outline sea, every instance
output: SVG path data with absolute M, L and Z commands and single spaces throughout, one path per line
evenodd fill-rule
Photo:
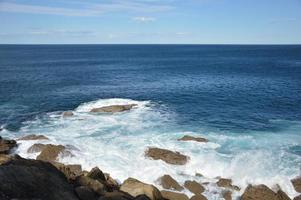
M 200 182 L 207 182 L 205 195 L 209 199 L 222 199 L 215 184 L 217 177 L 231 178 L 234 184 L 243 189 L 235 193 L 238 197 L 248 184 L 265 184 L 272 188 L 277 184 L 293 198 L 297 194 L 289 180 L 300 175 L 301 165 L 301 45 L 296 45 L 0 45 L 0 124 L 2 137 L 16 138 L 30 134 L 41 134 L 49 137 L 50 141 L 39 141 L 43 143 L 73 145 L 72 156 L 60 156 L 60 161 L 69 164 L 81 164 L 84 170 L 90 170 L 95 165 L 121 182 L 130 176 L 159 187 L 158 178 L 165 174 L 169 174 L 181 184 L 186 180 L 196 180 Z M 182 166 L 170 165 L 159 160 L 155 161 L 143 156 L 147 147 L 158 147 L 180 152 L 190 157 L 189 162 Z M 137 104 L 136 108 L 126 112 L 111 114 L 97 114 L 88 112 L 93 108 L 111 105 L 132 104 Z M 16 153 L 27 158 L 35 158 L 38 154 L 26 152 L 35 141 L 21 141 Z M 185 142 L 176 140 L 185 135 L 208 138 L 209 143 Z M 75 114 L 71 117 L 62 117 L 62 112 L 71 110 Z M 196 173 L 204 175 L 196 177 Z

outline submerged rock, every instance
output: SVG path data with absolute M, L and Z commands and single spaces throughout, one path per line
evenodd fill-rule
M 199 183 L 195 181 L 185 181 L 184 185 L 185 187 L 186 188 L 191 192 L 197 195 L 201 195 L 205 190 L 205 188 Z
M 159 177 L 160 186 L 161 184 L 163 188 L 166 189 L 173 189 L 179 191 L 183 190 L 184 188 L 174 179 L 169 175 L 166 175 L 162 176 L 160 179 Z
M 66 111 L 64 112 L 63 112 L 62 116 L 65 117 L 70 117 L 74 115 L 72 111 Z
M 155 186 L 148 184 L 142 182 L 136 179 L 132 178 L 128 178 L 128 179 L 124 181 L 119 190 L 127 193 L 134 197 L 136 197 L 140 195 L 145 195 L 152 200 L 163 200 L 163 198 L 160 192 Z
M 49 138 L 47 138 L 47 137 L 43 135 L 39 135 L 31 134 L 32 135 L 27 135 L 17 139 L 18 140 L 49 140 Z
M 0 154 L 9 154 L 11 152 L 13 148 L 17 147 L 17 142 L 14 140 L 9 140 L 3 139 L 0 135 Z
M 62 145 L 59 145 L 47 144 L 43 149 L 41 153 L 37 157 L 38 160 L 49 161 L 56 161 L 59 155 L 59 154 L 68 155 L 73 155 L 68 151 L 64 149 L 66 148 Z
M 72 200 L 76 200 L 78 199 L 72 187 L 68 182 L 66 178 L 63 173 L 56 169 L 52 164 L 41 161 L 35 160 L 29 160 L 21 158 L 17 156 L 12 159 L 4 164 L 0 165 L 0 197 L 4 197 L 8 199 L 36 199 L 53 200 L 57 199 Z
M 180 141 L 193 141 L 205 143 L 209 141 L 205 138 L 197 137 L 195 137 L 187 135 L 186 135 L 181 138 L 177 140 Z
M 295 190 L 299 193 L 301 193 L 301 177 L 297 177 L 297 178 L 291 180 L 292 183 Z
M 155 160 L 159 160 L 159 159 L 164 161 L 167 163 L 175 165 L 183 165 L 187 163 L 189 159 L 189 157 L 182 154 L 178 152 L 174 152 L 169 150 L 151 147 L 147 149 L 145 153 L 145 156 L 149 157 Z
M 241 197 L 241 200 L 281 200 L 290 200 L 290 199 L 280 188 L 277 193 L 276 193 L 266 186 L 264 185 L 257 185 L 255 186 L 249 185 L 246 189 Z
M 126 111 L 130 110 L 135 106 L 137 106 L 137 104 L 130 104 L 126 105 L 116 105 L 106 106 L 98 108 L 94 108 L 89 112 L 93 112 L 100 113 L 98 112 L 102 113 L 100 112 L 107 113 L 113 113 Z
M 218 186 L 221 187 L 231 189 L 238 191 L 241 189 L 237 186 L 233 185 L 232 186 L 232 181 L 231 179 L 221 178 L 220 178 L 217 183 Z
M 185 194 L 176 192 L 166 191 L 161 191 L 161 193 L 164 199 L 171 200 L 189 200 L 189 199 Z

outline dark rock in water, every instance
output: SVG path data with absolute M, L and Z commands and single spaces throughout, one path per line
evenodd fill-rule
M 189 159 L 189 157 L 179 153 L 180 152 L 174 152 L 169 150 L 157 148 L 153 148 L 151 147 L 147 149 L 145 153 L 145 156 L 149 157 L 155 160 L 159 160 L 159 159 L 164 161 L 167 163 L 175 165 L 183 165 L 187 163 Z
M 80 200 L 96 200 L 98 197 L 98 195 L 88 187 L 86 186 L 80 186 L 75 188 L 76 193 Z
M 29 153 L 33 153 L 40 152 L 47 146 L 44 144 L 36 143 L 38 144 L 34 144 L 26 151 Z
M 59 145 L 47 144 L 43 149 L 41 153 L 37 157 L 38 160 L 49 161 L 56 161 L 58 157 L 59 154 L 62 154 L 68 156 L 72 156 L 72 154 L 68 151 L 64 149 L 66 148 L 62 145 Z
M 168 191 L 161 191 L 161 193 L 163 197 L 164 198 L 168 200 L 189 200 L 189 199 L 185 194 L 181 193 L 174 192 Z
M 145 195 L 152 200 L 163 200 L 163 198 L 160 192 L 155 186 L 148 184 L 142 182 L 136 179 L 132 178 L 128 178 L 128 179 L 124 181 L 119 190 L 127 193 L 134 197 L 136 197 L 140 195 Z
M 17 144 L 15 140 L 9 140 L 3 139 L 0 135 L 0 154 L 9 154 L 12 150 L 13 148 L 17 147 Z
M 1 165 L 0 166 L 0 197 L 3 196 L 9 199 L 32 199 L 55 200 L 59 199 L 70 200 L 76 200 L 78 199 L 72 187 L 68 182 L 65 176 L 51 164 L 42 161 L 32 160 L 27 160 L 19 157 L 15 157 L 15 158 Z
M 225 191 L 224 192 L 223 190 L 222 195 L 225 200 L 232 200 L 232 192 L 227 190 Z
M 169 175 L 165 175 L 160 178 L 159 179 L 160 184 L 161 184 L 164 189 L 173 189 L 179 191 L 183 190 L 184 189 L 181 185 L 180 186 L 178 182 Z
M 77 177 L 83 174 L 82 170 L 81 165 L 65 165 L 61 163 L 55 162 L 51 162 L 55 167 L 63 173 L 64 173 L 64 174 L 69 181 L 74 181 L 76 178 Z
M 200 195 L 195 195 L 190 198 L 190 200 L 206 200 L 208 199 L 204 196 L 199 194 Z
M 237 186 L 233 185 L 232 186 L 232 181 L 231 179 L 221 178 L 220 178 L 217 183 L 218 186 L 221 187 L 231 189 L 238 191 L 241 189 Z
M 301 193 L 301 177 L 297 177 L 297 178 L 291 180 L 291 181 L 293 185 L 295 190 L 299 193 Z
M 249 185 L 246 189 L 241 197 L 241 200 L 281 200 L 290 200 L 290 199 L 280 188 L 277 193 L 276 193 L 266 186 L 264 185 L 257 185 L 255 186 Z
M 105 192 L 105 185 L 97 180 L 95 180 L 89 177 L 82 175 L 78 177 L 77 177 L 75 181 L 78 185 L 90 187 L 89 188 L 99 195 L 103 195 Z
M 86 176 L 87 176 L 93 179 L 101 181 L 106 181 L 106 178 L 104 174 L 98 167 L 94 167 Z
M 135 106 L 137 106 L 137 104 L 129 104 L 127 105 L 116 105 L 106 106 L 98 108 L 94 108 L 89 112 L 104 113 L 113 113 L 126 111 L 130 110 Z
M 30 135 L 24 136 L 20 138 L 16 139 L 19 140 L 49 140 L 49 138 L 47 138 L 47 137 L 43 135 L 38 135 L 32 134 Z
M 72 111 L 67 111 L 63 112 L 63 117 L 70 117 L 74 115 Z
M 185 181 L 184 185 L 185 187 L 186 188 L 191 192 L 197 195 L 201 195 L 205 190 L 205 188 L 199 183 L 195 181 Z
M 180 141 L 194 141 L 204 143 L 208 142 L 208 140 L 206 138 L 196 137 L 191 136 L 187 135 L 186 135 L 181 138 L 177 140 Z

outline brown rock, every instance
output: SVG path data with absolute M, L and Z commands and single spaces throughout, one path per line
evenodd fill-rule
M 294 197 L 294 199 L 292 200 L 301 200 L 301 195 Z
M 13 148 L 17 147 L 17 144 L 15 140 L 9 140 L 3 139 L 0 135 L 0 154 L 6 154 L 10 153 L 10 152 Z
M 57 169 L 64 173 L 64 174 L 69 181 L 71 181 L 75 180 L 78 176 L 82 175 L 82 170 L 81 165 L 65 165 L 61 163 L 57 162 L 51 162 Z
M 249 185 L 246 189 L 241 197 L 241 200 L 279 200 L 277 194 L 272 191 L 271 189 L 264 185 L 257 185 L 255 186 Z
M 225 191 L 224 192 L 223 190 L 222 195 L 225 200 L 232 200 L 232 192 L 227 190 Z
M 184 185 L 185 187 L 186 188 L 191 192 L 197 195 L 198 195 L 202 194 L 205 190 L 205 189 L 202 185 L 195 181 L 185 181 Z
M 124 192 L 120 191 L 114 191 L 112 192 L 105 192 L 105 194 L 101 197 L 97 200 L 133 200 L 134 198 L 128 194 Z
M 12 156 L 5 154 L 0 154 L 0 165 L 5 163 L 11 160 L 12 158 Z
M 74 115 L 72 111 L 67 111 L 63 112 L 63 117 L 70 117 Z
M 47 137 L 43 135 L 38 135 L 33 134 L 25 136 L 24 136 L 18 139 L 19 140 L 49 140 L 49 138 L 47 138 Z
M 199 195 L 195 195 L 190 198 L 190 200 L 206 200 L 208 199 L 204 196 L 200 194 Z
M 36 143 L 38 144 L 34 144 L 26 151 L 29 153 L 33 153 L 40 152 L 47 146 L 44 144 Z
M 116 105 L 106 106 L 98 108 L 94 108 L 89 112 L 95 112 L 112 113 L 121 112 L 130 110 L 135 106 L 137 106 L 137 104 L 129 104 L 127 105 Z
M 295 189 L 298 193 L 301 193 L 301 177 L 297 177 L 297 178 L 291 180 L 292 183 Z
M 189 199 L 185 194 L 181 193 L 174 192 L 168 191 L 161 191 L 161 193 L 163 197 L 164 198 L 168 200 L 189 200 Z
M 60 145 L 47 144 L 42 151 L 37 157 L 38 160 L 49 161 L 56 161 L 58 157 L 59 154 L 68 155 L 73 155 L 68 151 L 66 151 L 64 146 Z
M 277 192 L 277 194 L 278 200 L 291 200 L 285 192 L 283 192 L 280 188 Z
M 232 180 L 230 179 L 220 178 L 217 183 L 218 186 L 221 187 L 235 190 L 239 191 L 240 189 L 238 186 L 232 185 Z
M 80 187 L 76 187 L 75 190 L 76 193 L 80 200 L 96 200 L 98 196 L 97 195 L 97 194 L 88 187 L 86 186 L 78 186 Z
M 136 197 L 140 195 L 145 195 L 151 199 L 152 200 L 163 200 L 162 196 L 160 192 L 155 186 L 141 182 L 138 180 L 132 178 L 128 178 L 128 179 L 124 181 L 119 190 L 127 193 L 134 197 Z
M 101 181 L 106 181 L 106 178 L 102 171 L 97 167 L 95 167 L 85 176 L 87 176 L 93 179 Z
M 105 191 L 105 187 L 104 184 L 101 183 L 97 180 L 95 180 L 89 177 L 82 175 L 78 177 L 77 176 L 76 181 L 77 183 L 82 186 L 86 186 L 88 187 L 99 195 L 103 195 Z
M 159 179 L 160 184 L 161 184 L 164 189 L 173 189 L 179 191 L 183 190 L 184 189 L 181 185 L 180 186 L 178 182 L 169 175 L 165 175 L 160 178 Z
M 145 156 L 149 157 L 155 160 L 159 160 L 159 159 L 164 161 L 167 163 L 175 165 L 182 165 L 186 164 L 189 159 L 189 157 L 179 153 L 180 152 L 174 152 L 169 150 L 151 147 L 147 149 L 145 153 Z
M 119 190 L 119 183 L 114 179 L 109 175 L 111 174 L 105 173 L 106 183 L 108 187 L 113 189 L 114 190 Z
M 193 141 L 205 143 L 209 141 L 205 138 L 197 137 L 195 137 L 187 135 L 186 135 L 181 138 L 177 140 L 180 141 Z

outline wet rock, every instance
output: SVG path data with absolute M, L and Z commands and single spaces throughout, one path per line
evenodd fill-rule
M 10 161 L 0 165 L 0 197 L 3 196 L 7 197 L 7 199 L 35 199 L 52 200 L 57 199 L 72 200 L 76 200 L 78 199 L 72 187 L 68 182 L 66 178 L 63 173 L 62 173 L 49 163 L 37 160 L 28 160 L 17 156 Z
M 29 153 L 35 153 L 40 152 L 47 146 L 44 144 L 36 143 L 38 144 L 34 144 L 26 151 Z
M 301 177 L 297 177 L 297 178 L 291 180 L 292 183 L 295 190 L 299 193 L 301 193 Z
M 269 188 L 267 186 L 263 185 L 257 185 L 255 186 L 249 185 L 246 189 L 241 197 L 241 200 L 281 200 L 277 197 L 279 196 Z
M 232 180 L 230 179 L 220 178 L 217 183 L 218 186 L 221 187 L 231 189 L 238 191 L 241 189 L 237 186 L 233 185 L 232 184 Z
M 41 153 L 37 157 L 38 160 L 49 161 L 56 161 L 59 155 L 59 154 L 63 154 L 65 156 L 69 156 L 73 155 L 68 151 L 64 149 L 66 148 L 62 145 L 59 145 L 47 144 L 43 149 Z
M 283 192 L 280 188 L 277 192 L 277 194 L 278 200 L 291 200 L 285 192 Z
M 141 182 L 139 180 L 131 178 L 128 178 L 128 179 L 124 181 L 119 190 L 127 193 L 134 197 L 136 197 L 140 195 L 145 195 L 152 200 L 163 200 L 162 196 L 160 192 L 155 186 Z
M 294 199 L 292 200 L 301 200 L 301 195 L 294 197 Z
M 120 191 L 114 191 L 112 192 L 106 192 L 103 196 L 98 199 L 99 200 L 132 200 L 137 199 L 124 192 Z M 138 197 L 141 196 L 140 194 Z
M 43 135 L 39 135 L 31 134 L 32 135 L 27 135 L 17 139 L 18 140 L 49 140 L 49 138 L 47 138 L 47 137 Z
M 191 197 L 190 200 L 207 200 L 207 198 L 205 196 L 201 195 L 195 195 Z
M 0 154 L 9 154 L 12 150 L 13 148 L 17 147 L 17 144 L 15 140 L 9 140 L 3 139 L 0 135 Z
M 97 180 L 95 180 L 89 177 L 83 175 L 76 177 L 76 182 L 78 185 L 85 186 L 89 187 L 89 188 L 99 195 L 104 195 L 105 191 L 105 185 L 100 182 Z
M 0 154 L 0 165 L 5 163 L 11 160 L 12 158 L 12 156 L 10 155 L 4 154 Z
M 106 181 L 106 178 L 104 174 L 98 167 L 94 167 L 86 176 L 87 176 L 93 179 L 101 181 Z
M 161 193 L 164 199 L 171 200 L 189 200 L 189 199 L 185 194 L 181 193 L 174 192 L 168 191 L 161 191 Z
M 66 111 L 65 112 L 64 111 L 62 115 L 64 116 L 62 117 L 70 117 L 74 115 L 72 111 Z
M 52 164 L 66 176 L 69 181 L 74 181 L 78 176 L 82 175 L 82 170 L 81 165 L 65 165 L 61 163 L 57 162 L 51 162 Z
M 184 185 L 185 187 L 186 188 L 191 192 L 197 195 L 201 195 L 205 190 L 205 188 L 199 183 L 195 181 L 185 181 Z
M 129 104 L 127 105 L 116 105 L 106 106 L 98 108 L 94 108 L 89 112 L 104 113 L 113 113 L 126 111 L 130 110 L 135 106 L 137 106 L 137 104 Z
M 184 189 L 180 184 L 179 186 L 179 183 L 169 175 L 166 175 L 162 176 L 160 179 L 159 177 L 160 186 L 161 184 L 163 188 L 166 189 L 171 189 L 175 190 L 180 191 Z
M 182 154 L 178 152 L 174 152 L 169 150 L 151 147 L 146 150 L 145 155 L 147 157 L 149 157 L 155 160 L 162 160 L 169 164 L 178 165 L 184 165 L 188 162 L 189 158 L 189 157 Z
M 80 187 L 76 187 L 75 190 L 76 193 L 80 200 L 96 200 L 98 197 L 98 195 L 88 187 L 86 186 L 78 186 Z
M 222 195 L 225 200 L 232 200 L 232 192 L 227 190 L 228 191 L 224 191 L 223 190 Z
M 208 140 L 206 138 L 196 137 L 191 136 L 187 135 L 186 135 L 181 138 L 177 140 L 180 141 L 192 141 L 204 143 L 208 142 Z

